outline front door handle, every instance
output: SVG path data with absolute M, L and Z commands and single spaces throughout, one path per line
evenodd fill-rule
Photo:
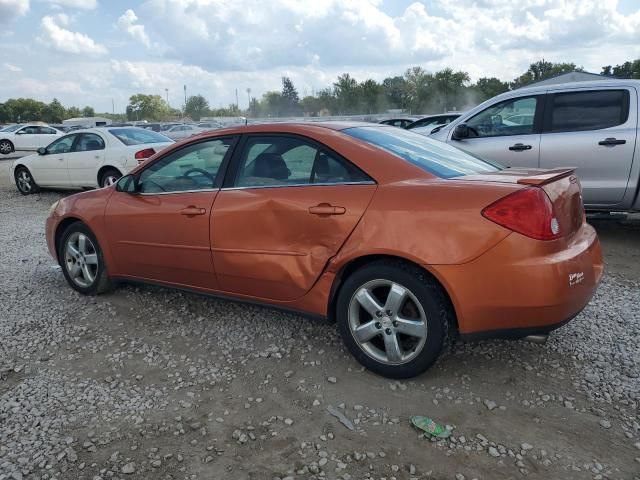
M 181 210 L 180 212 L 182 215 L 189 216 L 203 215 L 206 213 L 206 209 L 193 206 L 189 206 Z
M 334 206 L 330 204 L 326 203 L 322 203 L 316 206 L 309 207 L 309 213 L 317 215 L 341 215 L 345 213 L 346 209 L 340 206 Z
M 514 151 L 520 151 L 531 150 L 532 148 L 532 146 L 530 145 L 526 145 L 521 143 L 517 143 L 509 147 L 509 150 Z
M 607 146 L 611 146 L 625 144 L 626 140 L 622 139 L 610 138 L 605 138 L 607 139 L 598 142 L 599 145 Z

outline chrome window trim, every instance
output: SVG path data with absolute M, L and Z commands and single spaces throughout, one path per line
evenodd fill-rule
M 334 186 L 357 185 L 376 185 L 376 182 L 372 181 L 363 181 L 359 182 L 337 182 L 315 183 L 286 184 L 278 185 L 251 186 L 229 187 L 222 188 L 221 190 L 235 190 L 258 189 L 283 188 L 290 187 L 301 187 L 324 186 Z
M 212 192 L 219 191 L 221 188 L 208 188 L 204 189 L 186 190 L 182 191 L 160 192 L 153 193 L 151 192 L 146 193 L 142 192 L 138 192 L 133 195 L 150 196 L 161 195 L 180 194 L 189 193 L 208 192 Z M 127 193 L 126 191 L 122 193 Z

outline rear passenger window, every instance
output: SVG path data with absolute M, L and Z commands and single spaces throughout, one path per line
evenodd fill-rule
M 240 167 L 234 186 L 241 187 L 284 186 L 289 185 L 356 183 L 371 181 L 366 175 L 350 163 L 327 152 L 315 145 L 298 138 L 285 136 L 261 137 L 255 137 L 249 138 L 242 153 Z
M 605 90 L 601 91 L 588 91 L 550 94 L 545 123 L 545 132 L 563 132 L 593 130 L 603 129 L 623 124 L 627 121 L 629 110 L 629 94 L 627 90 Z

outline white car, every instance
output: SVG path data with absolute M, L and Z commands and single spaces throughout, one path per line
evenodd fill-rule
M 39 148 L 47 145 L 60 136 L 64 135 L 64 133 L 54 128 L 45 125 L 37 124 L 20 124 L 7 127 L 0 131 L 0 154 L 6 155 L 16 151 L 34 151 Z
M 84 130 L 78 130 L 63 136 L 46 147 L 39 148 L 38 153 L 15 160 L 11 168 L 18 190 L 24 195 L 36 192 L 40 187 L 55 188 L 86 188 L 105 187 L 112 184 L 148 157 L 174 143 L 172 140 L 159 133 L 136 127 L 101 127 Z
M 186 138 L 194 135 L 202 133 L 207 130 L 193 125 L 181 124 L 183 125 L 175 125 L 164 131 L 162 133 L 168 137 L 174 140 Z

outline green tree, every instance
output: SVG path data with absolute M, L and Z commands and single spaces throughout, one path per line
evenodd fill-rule
M 359 98 L 359 86 L 357 81 L 347 73 L 345 73 L 337 77 L 337 80 L 334 84 L 334 90 L 341 113 L 344 114 L 354 113 L 357 109 Z
M 474 86 L 475 90 L 480 93 L 482 98 L 479 100 L 484 100 L 488 99 L 505 92 L 509 90 L 509 84 L 506 82 L 504 82 L 495 77 L 483 77 L 478 79 L 478 80 Z
M 6 103 L 2 103 L 1 105 L 0 103 L 0 123 L 10 122 L 13 121 L 13 112 L 10 106 L 9 107 Z
M 529 84 L 562 74 L 574 71 L 583 71 L 583 67 L 578 67 L 573 63 L 554 63 L 546 61 L 543 59 L 531 64 L 526 72 L 512 81 L 510 86 L 513 89 L 525 86 Z
M 66 111 L 63 105 L 59 102 L 57 98 L 54 98 L 50 104 L 46 106 L 43 112 L 43 121 L 51 123 L 61 123 L 65 117 Z
M 77 118 L 82 116 L 82 112 L 81 111 L 78 107 L 72 106 L 67 109 L 65 115 L 65 119 L 73 118 Z
M 168 109 L 167 105 L 160 95 L 155 95 L 135 94 L 130 97 L 129 104 L 127 107 L 127 118 L 130 120 L 162 120 L 168 115 Z
M 88 106 L 85 106 L 82 110 L 82 116 L 85 117 L 94 117 L 95 115 L 95 111 L 92 107 Z
M 11 112 L 12 117 L 10 121 L 20 122 L 37 121 L 41 120 L 47 105 L 43 102 L 28 98 L 19 98 L 17 99 L 8 99 L 5 103 L 5 108 Z
M 382 84 L 382 87 L 387 104 L 392 108 L 400 109 L 404 109 L 408 108 L 410 100 L 410 94 L 408 82 L 401 76 L 391 77 L 385 78 Z
M 299 99 L 298 93 L 291 79 L 285 76 L 286 77 L 282 77 L 282 89 L 281 94 L 283 115 L 296 115 L 300 114 L 300 110 Z
M 640 79 L 640 59 L 635 59 L 637 60 L 624 62 L 623 64 L 614 66 L 607 66 L 603 67 L 602 72 L 603 75 L 616 77 L 620 78 L 631 79 Z
M 421 67 L 416 66 L 406 70 L 404 76 L 406 84 L 410 110 L 415 113 L 424 111 L 431 95 L 431 86 L 433 82 L 433 76 Z
M 187 100 L 185 108 L 185 115 L 189 116 L 194 120 L 199 120 L 201 117 L 206 116 L 209 111 L 209 105 L 207 100 L 201 95 L 197 95 L 193 96 L 190 96 Z
M 382 86 L 372 79 L 368 79 L 359 84 L 360 93 L 361 111 L 368 114 L 377 113 L 381 110 L 384 99 Z
M 447 68 L 435 73 L 433 77 L 433 81 L 434 87 L 438 94 L 437 100 L 435 104 L 440 111 L 447 111 L 456 107 L 460 107 L 462 103 L 465 103 L 461 95 L 466 85 L 470 80 L 468 73 L 461 71 L 454 72 L 451 68 Z

